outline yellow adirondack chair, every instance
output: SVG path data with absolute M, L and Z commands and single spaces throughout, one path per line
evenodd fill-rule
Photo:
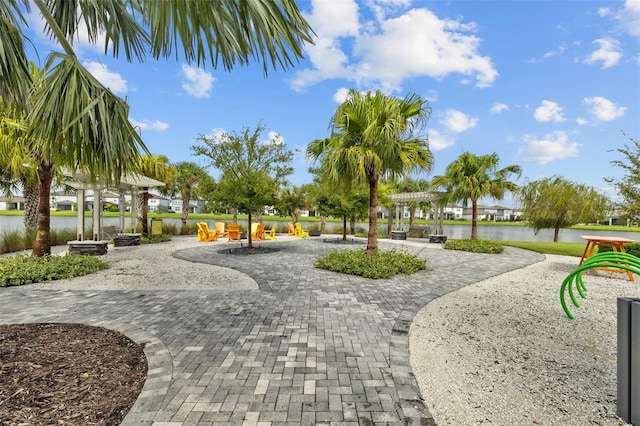
M 218 241 L 218 236 L 217 231 L 213 230 L 209 230 L 208 226 L 206 222 L 197 222 L 198 230 L 198 238 L 197 236 L 199 242 L 203 242 Z
M 295 236 L 299 238 L 303 238 L 309 236 L 309 235 L 308 231 L 303 230 L 301 225 L 300 222 L 297 222 L 295 226 Z
M 276 225 L 274 224 L 271 229 L 267 232 L 265 234 L 265 238 L 271 240 L 275 240 L 276 238 Z
M 252 223 L 251 230 L 252 228 L 251 234 L 252 240 L 259 241 L 265 240 L 264 232 L 265 225 L 262 223 Z
M 215 225 L 218 235 L 222 237 L 227 236 L 228 232 L 226 231 L 225 230 L 225 223 L 223 222 L 216 222 Z
M 294 236 L 296 235 L 296 231 L 294 227 L 293 223 L 288 223 L 288 236 Z

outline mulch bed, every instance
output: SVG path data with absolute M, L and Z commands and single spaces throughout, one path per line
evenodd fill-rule
M 146 378 L 147 364 L 142 345 L 137 344 L 116 331 L 79 324 L 53 324 L 42 323 L 0 325 L 0 425 L 119 425 L 134 403 L 143 387 Z

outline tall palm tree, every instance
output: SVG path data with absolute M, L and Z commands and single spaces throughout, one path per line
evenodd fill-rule
M 398 98 L 386 95 L 379 91 L 363 93 L 351 89 L 345 102 L 339 106 L 330 123 L 332 135 L 329 139 L 311 141 L 307 149 L 307 156 L 314 161 L 321 157 L 325 156 L 331 175 L 337 178 L 368 183 L 369 191 L 369 226 L 367 244 L 367 253 L 372 254 L 377 251 L 377 229 L 378 183 L 383 176 L 398 177 L 407 175 L 416 170 L 430 171 L 434 160 L 425 137 L 417 137 L 413 134 L 425 124 L 430 116 L 431 110 L 426 101 L 415 94 L 408 95 L 404 98 Z
M 81 28 L 86 28 L 89 41 L 96 42 L 102 37 L 105 41 L 105 51 L 117 57 L 122 49 L 128 61 L 144 59 L 148 50 L 154 58 L 178 56 L 180 49 L 187 62 L 201 64 L 209 60 L 215 69 L 221 60 L 224 70 L 231 70 L 235 64 L 245 65 L 252 59 L 262 61 L 265 75 L 270 66 L 288 68 L 301 58 L 303 42 L 312 43 L 313 32 L 293 2 L 284 0 L 256 0 L 252 2 L 195 0 L 184 2 L 148 0 L 97 1 L 79 0 L 7 0 L 0 3 L 0 97 L 27 113 L 28 128 L 26 139 L 36 144 L 39 152 L 44 154 L 37 168 L 40 182 L 38 233 L 32 250 L 35 255 L 50 254 L 49 231 L 49 194 L 55 165 L 72 165 L 78 169 L 90 172 L 92 177 L 116 183 L 125 172 L 136 171 L 138 152 L 149 153 L 142 140 L 128 120 L 128 105 L 94 78 L 79 61 L 71 43 Z M 41 76 L 35 80 L 31 72 L 25 47 L 27 38 L 22 29 L 28 25 L 22 11 L 34 7 L 44 18 L 46 34 L 61 46 L 62 51 L 49 53 Z
M 479 156 L 465 151 L 460 157 L 449 164 L 446 169 L 444 175 L 432 177 L 432 185 L 436 188 L 443 188 L 446 192 L 445 196 L 446 202 L 453 202 L 462 201 L 465 208 L 469 199 L 472 204 L 472 220 L 471 239 L 477 240 L 477 220 L 478 200 L 485 197 L 490 197 L 497 200 L 502 200 L 507 191 L 514 192 L 518 191 L 518 185 L 507 180 L 512 173 L 520 177 L 521 169 L 518 165 L 511 165 L 498 170 L 499 158 L 496 153 Z

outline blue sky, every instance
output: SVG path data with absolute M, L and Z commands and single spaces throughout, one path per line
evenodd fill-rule
M 195 161 L 205 165 L 205 158 L 193 156 L 190 147 L 198 136 L 255 127 L 261 121 L 266 127 L 264 139 L 276 134 L 291 148 L 297 150 L 291 182 L 297 185 L 311 181 L 304 153 L 309 141 L 329 136 L 328 122 L 349 89 L 378 90 L 401 97 L 413 92 L 428 100 L 433 114 L 425 130 L 435 161 L 432 173 L 415 176 L 428 179 L 444 172 L 446 166 L 466 150 L 479 155 L 497 152 L 501 165 L 519 164 L 524 172 L 518 183 L 556 175 L 596 187 L 613 196 L 602 177 L 622 177 L 622 170 L 611 166 L 610 161 L 622 158 L 615 150 L 630 142 L 621 132 L 640 140 L 640 0 L 614 1 L 449 1 L 373 0 L 317 0 L 297 2 L 317 34 L 316 43 L 305 47 L 305 58 L 292 69 L 271 71 L 265 79 L 260 63 L 239 67 L 230 72 L 209 67 L 198 69 L 181 61 L 148 60 L 141 64 L 104 56 L 101 51 L 79 40 L 75 45 L 84 64 L 97 78 L 130 103 L 130 121 L 141 129 L 142 138 L 153 153 L 167 155 L 171 161 Z M 43 62 L 50 47 L 42 37 L 40 20 L 34 15 L 29 20 Z

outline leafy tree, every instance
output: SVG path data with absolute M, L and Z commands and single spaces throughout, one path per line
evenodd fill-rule
M 285 187 L 279 194 L 275 203 L 275 207 L 279 214 L 280 215 L 291 215 L 294 226 L 298 220 L 300 210 L 306 207 L 307 203 L 307 197 L 303 188 L 299 186 Z
M 624 156 L 625 160 L 615 160 L 610 163 L 613 165 L 622 168 L 625 172 L 625 176 L 619 180 L 611 178 L 605 178 L 606 183 L 613 184 L 623 200 L 616 206 L 622 217 L 635 222 L 640 221 L 640 141 L 629 138 L 631 145 L 625 143 L 624 148 L 617 149 L 616 151 Z
M 533 226 L 536 233 L 541 229 L 549 228 L 554 229 L 554 242 L 558 241 L 560 228 L 565 228 L 582 222 L 594 222 L 605 217 L 609 209 L 609 201 L 607 197 L 597 192 L 595 188 L 573 182 L 559 176 L 552 177 L 527 183 L 519 190 L 519 197 L 522 203 L 524 219 Z
M 262 61 L 265 74 L 270 66 L 287 69 L 303 56 L 302 43 L 312 42 L 312 31 L 294 2 L 278 0 L 258 0 L 249 2 L 196 0 L 185 2 L 146 0 L 106 1 L 31 0 L 9 0 L 0 3 L 0 98 L 27 114 L 27 140 L 36 145 L 41 156 L 38 160 L 39 191 L 38 230 L 33 249 L 34 256 L 50 254 L 49 193 L 55 165 L 72 165 L 76 169 L 90 172 L 92 177 L 116 181 L 127 171 L 135 171 L 139 152 L 148 152 L 140 137 L 128 120 L 128 105 L 106 88 L 79 62 L 71 41 L 85 28 L 89 39 L 93 44 L 104 38 L 105 53 L 118 57 L 122 49 L 127 60 L 143 60 L 149 50 L 154 59 L 178 57 L 180 52 L 188 63 L 204 64 L 208 60 L 215 69 L 221 60 L 224 69 L 231 70 L 235 64 L 245 65 L 252 59 Z M 62 51 L 51 52 L 46 60 L 42 75 L 33 78 L 25 48 L 27 39 L 22 29 L 29 25 L 22 12 L 34 6 L 44 18 L 46 34 L 61 47 Z
M 432 185 L 436 188 L 444 188 L 446 202 L 453 202 L 462 201 L 465 208 L 469 199 L 472 204 L 472 220 L 471 239 L 477 240 L 477 216 L 478 200 L 485 197 L 490 197 L 501 201 L 507 191 L 514 192 L 518 191 L 518 185 L 507 180 L 511 174 L 515 174 L 519 177 L 522 169 L 516 165 L 511 165 L 498 170 L 499 158 L 496 153 L 479 156 L 466 151 L 457 159 L 448 165 L 445 171 L 445 175 L 432 177 Z
M 166 190 L 171 196 L 179 194 L 182 199 L 182 214 L 181 212 L 182 227 L 185 228 L 187 224 L 189 206 L 191 199 L 198 196 L 198 191 L 199 185 L 209 186 L 213 178 L 209 176 L 205 169 L 199 165 L 193 162 L 188 162 L 179 162 L 173 165 L 175 172 L 171 180 L 167 183 Z
M 210 165 L 221 172 L 218 181 L 219 192 L 224 202 L 248 213 L 248 229 L 251 230 L 252 213 L 266 205 L 274 205 L 279 188 L 286 183 L 286 177 L 294 172 L 290 164 L 293 158 L 293 152 L 284 145 L 279 138 L 275 137 L 267 141 L 261 140 L 260 136 L 266 127 L 260 122 L 253 131 L 245 127 L 241 133 L 224 133 L 211 137 L 202 135 L 198 138 L 204 145 L 195 145 L 191 147 L 195 154 L 205 156 L 210 159 Z M 252 247 L 251 232 L 248 232 L 248 247 Z
M 311 142 L 307 149 L 307 156 L 314 161 L 322 157 L 330 169 L 330 174 L 336 179 L 367 183 L 369 190 L 369 226 L 367 242 L 367 253 L 372 254 L 377 251 L 377 225 L 378 185 L 381 178 L 385 176 L 405 176 L 418 169 L 430 171 L 434 159 L 428 147 L 427 138 L 414 137 L 414 132 L 429 119 L 431 110 L 426 101 L 421 99 L 418 95 L 411 94 L 402 99 L 386 95 L 379 91 L 363 93 L 350 89 L 347 101 L 339 106 L 330 123 L 332 133 L 330 138 Z

